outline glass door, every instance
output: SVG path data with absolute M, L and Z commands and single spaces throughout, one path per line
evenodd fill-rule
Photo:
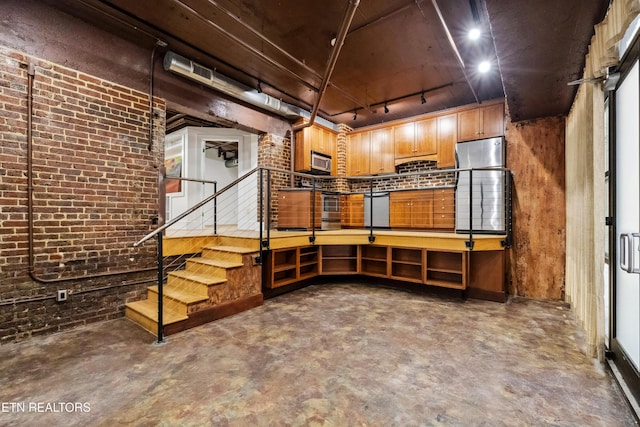
M 611 269 L 615 267 L 613 299 L 612 303 L 613 329 L 611 333 L 611 347 L 614 362 L 638 400 L 639 395 L 640 345 L 640 239 L 640 75 L 640 67 L 636 59 L 631 67 L 623 72 L 623 78 L 615 93 L 615 237 L 611 247 L 615 253 L 615 265 L 612 261 Z

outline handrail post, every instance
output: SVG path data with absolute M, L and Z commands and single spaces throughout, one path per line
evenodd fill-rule
M 157 273 L 158 277 L 158 306 L 157 339 L 157 344 L 160 344 L 164 342 L 163 317 L 163 284 L 164 280 L 163 255 L 163 233 L 162 231 L 157 234 L 157 259 L 158 269 Z
M 261 265 L 263 262 L 263 230 L 265 222 L 264 221 L 264 199 L 263 201 L 264 193 L 263 172 L 263 168 L 260 168 L 258 177 L 259 181 L 259 243 L 259 260 Z
M 214 205 L 214 234 L 217 235 L 217 197 L 213 199 Z M 217 182 L 216 182 L 212 185 L 214 185 L 214 194 L 218 193 L 217 192 Z
M 267 171 L 267 192 L 266 223 L 267 227 L 266 228 L 267 232 L 266 249 L 270 249 L 270 243 L 271 221 L 271 188 L 272 190 L 271 183 L 271 171 Z
M 315 225 L 316 221 L 316 186 L 315 175 L 312 179 L 312 191 L 311 196 L 312 194 L 311 205 L 311 224 L 312 234 L 309 238 L 310 243 L 314 243 L 316 238 L 315 233 L 316 229 Z
M 368 239 L 369 243 L 374 243 L 375 239 L 375 237 L 373 234 L 373 224 L 374 220 L 373 218 L 374 214 L 373 207 L 373 178 L 370 178 L 370 189 L 369 187 L 370 195 L 369 201 L 370 203 L 369 210 L 370 214 L 369 216 L 370 222 L 369 226 L 370 232 Z
M 470 193 L 469 198 L 469 240 L 465 244 L 469 250 L 473 250 L 474 246 L 473 235 L 473 171 L 471 168 L 469 171 L 469 189 Z

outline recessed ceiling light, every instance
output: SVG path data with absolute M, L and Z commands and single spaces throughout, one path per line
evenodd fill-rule
M 491 63 L 488 61 L 483 61 L 479 64 L 478 69 L 478 71 L 481 73 L 487 73 L 491 68 Z
M 470 30 L 468 34 L 468 38 L 471 40 L 477 40 L 479 39 L 481 35 L 481 31 L 477 28 L 474 28 Z

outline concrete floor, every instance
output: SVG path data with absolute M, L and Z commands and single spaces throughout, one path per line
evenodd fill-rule
M 580 351 L 582 341 L 570 312 L 563 304 L 516 299 L 506 304 L 420 295 L 368 285 L 338 284 L 313 286 L 266 301 L 262 307 L 169 337 L 166 344 L 154 346 L 153 337 L 126 319 L 95 324 L 62 333 L 0 347 L 0 371 L 2 375 L 0 425 L 76 425 L 351 426 L 631 426 L 636 424 L 610 374 L 597 362 L 586 359 Z

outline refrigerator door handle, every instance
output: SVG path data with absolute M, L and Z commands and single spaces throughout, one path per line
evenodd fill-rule
M 630 268 L 630 260 L 632 249 L 630 242 L 629 234 L 621 234 L 619 241 L 619 250 L 620 268 L 624 271 L 631 273 Z
M 636 266 L 636 264 L 640 259 L 635 256 L 640 250 L 640 233 L 631 233 L 629 241 L 629 254 L 630 252 L 629 261 L 629 272 L 633 274 L 640 274 L 640 265 Z

